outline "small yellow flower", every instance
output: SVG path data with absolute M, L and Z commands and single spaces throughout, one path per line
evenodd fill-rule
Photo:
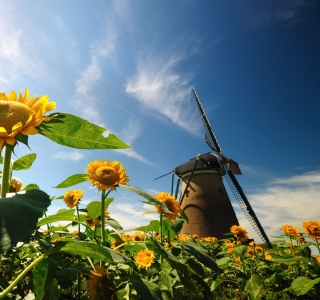
M 84 192 L 83 190 L 70 190 L 66 192 L 64 196 L 64 201 L 69 208 L 73 208 L 78 205 L 80 200 L 83 196 Z
M 132 237 L 132 240 L 135 241 L 144 241 L 145 237 L 145 234 L 141 232 L 135 232 Z
M 202 240 L 204 242 L 210 242 L 214 243 L 217 242 L 217 238 L 213 237 L 203 237 Z
M 91 182 L 96 186 L 97 186 L 100 191 L 110 189 L 114 191 L 119 184 L 125 184 L 129 182 L 129 178 L 126 174 L 126 170 L 123 169 L 123 165 L 116 161 L 111 162 L 108 158 L 105 162 L 101 160 L 99 161 L 94 161 L 88 164 L 88 169 L 85 170 L 89 175 L 87 179 Z
M 198 239 L 198 235 L 197 234 L 193 234 L 192 236 L 192 240 L 193 239 L 197 240 Z
M 308 221 L 303 223 L 304 232 L 308 234 L 309 234 L 310 237 L 314 239 L 320 239 L 320 222 L 318 221 Z
M 252 247 L 248 247 L 246 253 L 250 255 L 253 255 L 254 253 L 254 249 Z
M 110 300 L 114 299 L 114 289 L 112 286 L 112 281 L 109 276 L 105 271 L 103 268 L 98 265 L 95 266 L 96 271 L 91 271 L 91 275 L 89 275 L 90 280 L 89 278 L 87 281 L 87 288 L 89 295 L 89 300 L 100 299 L 110 299 Z
M 156 209 L 161 213 L 162 213 L 171 221 L 175 220 L 178 216 L 180 212 L 179 203 L 176 198 L 167 193 L 161 192 L 156 195 L 155 194 L 155 198 L 162 202 L 168 209 L 171 212 L 167 212 L 163 210 L 160 206 L 156 206 Z
M 246 230 L 242 227 L 237 225 L 233 225 L 230 229 L 230 230 L 239 241 L 244 242 L 248 240 L 248 234 Z
M 274 260 L 274 259 L 267 250 L 264 255 L 265 255 L 265 259 L 268 260 Z
M 256 246 L 256 242 L 255 241 L 251 241 L 249 244 L 250 246 L 255 247 Z
M 135 265 L 136 264 L 138 268 L 146 268 L 151 266 L 151 265 L 154 261 L 154 252 L 149 250 L 150 249 L 145 249 L 140 251 L 139 251 L 135 257 L 134 256 L 135 261 Z
M 293 226 L 289 225 L 283 225 L 281 228 L 282 231 L 286 234 L 291 236 L 295 236 L 299 237 L 300 235 L 300 230 L 297 228 Z
M 189 235 L 184 234 L 180 236 L 179 235 L 179 240 L 182 242 L 188 241 L 192 239 L 188 236 Z
M 263 252 L 263 248 L 259 246 L 256 246 L 255 249 L 256 252 L 261 253 Z
M 233 247 L 229 247 L 227 250 L 227 252 L 231 255 L 233 253 L 234 249 Z
M 9 186 L 9 193 L 14 193 L 19 192 L 22 188 L 22 186 L 23 184 L 15 179 L 12 179 Z
M 21 140 L 21 135 L 33 135 L 38 133 L 37 127 L 43 122 L 48 121 L 52 118 L 44 116 L 44 114 L 56 108 L 56 102 L 48 102 L 49 98 L 48 95 L 37 98 L 34 96 L 30 97 L 28 88 L 27 90 L 26 88 L 24 97 L 20 92 L 19 96 L 12 90 L 7 96 L 4 92 L 0 92 L 0 152 L 5 144 L 14 145 L 17 140 Z

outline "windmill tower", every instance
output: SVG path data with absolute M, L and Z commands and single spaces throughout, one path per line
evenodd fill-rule
M 189 222 L 184 222 L 181 233 L 184 234 L 196 234 L 200 236 L 213 236 L 221 239 L 225 233 L 229 232 L 232 225 L 239 225 L 237 218 L 223 182 L 224 177 L 225 178 L 234 196 L 243 212 L 252 226 L 264 243 L 271 247 L 271 244 L 266 234 L 236 178 L 235 174 L 240 175 L 241 173 L 238 163 L 223 155 L 221 148 L 207 118 L 194 88 L 192 90 L 197 102 L 201 117 L 204 123 L 206 131 L 205 139 L 212 152 L 204 155 L 200 155 L 181 165 L 175 168 L 175 173 L 182 181 L 182 191 L 180 201 L 181 208 L 188 217 Z

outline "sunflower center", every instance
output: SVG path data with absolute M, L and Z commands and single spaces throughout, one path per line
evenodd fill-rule
M 94 173 L 94 178 L 101 183 L 107 185 L 113 185 L 117 183 L 119 179 L 119 175 L 117 171 L 114 168 L 106 166 L 104 166 L 96 169 Z
M 28 120 L 30 115 L 35 113 L 34 112 L 34 111 L 30 109 L 27 105 L 17 102 L 2 100 L 0 100 L 0 127 L 4 127 L 9 135 L 12 131 L 13 126 L 20 122 L 21 122 L 23 126 L 25 125 Z

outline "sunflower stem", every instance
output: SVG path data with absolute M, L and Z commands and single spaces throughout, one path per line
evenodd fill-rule
M 163 235 L 162 231 L 163 233 L 162 228 L 163 219 L 163 215 L 164 214 L 160 213 L 160 224 L 159 228 L 160 242 L 161 246 L 163 246 L 163 238 L 162 233 Z
M 4 299 L 7 295 L 7 294 L 11 292 L 13 288 L 17 285 L 32 268 L 41 261 L 47 256 L 47 254 L 43 254 L 31 263 L 28 267 L 24 269 L 14 281 L 12 281 L 10 285 L 0 293 L 0 299 Z
M 105 200 L 108 196 L 111 190 L 109 189 L 107 193 L 106 194 L 106 190 L 102 190 L 101 201 L 101 227 L 102 245 L 105 246 L 106 246 L 105 233 Z
M 4 198 L 5 198 L 9 190 L 9 185 L 11 174 L 11 161 L 12 149 L 6 146 L 5 149 L 3 163 L 2 179 L 1 192 L 1 197 Z

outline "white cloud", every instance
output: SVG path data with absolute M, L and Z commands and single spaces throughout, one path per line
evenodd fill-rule
M 77 151 L 65 152 L 67 151 L 62 151 L 55 154 L 54 158 L 66 160 L 72 160 L 77 161 L 83 158 L 83 154 L 81 152 Z
M 121 135 L 121 139 L 126 143 L 131 146 L 133 147 L 131 148 L 114 150 L 116 151 L 123 154 L 127 156 L 138 160 L 148 164 L 151 165 L 155 165 L 149 161 L 141 155 L 136 152 L 133 146 L 134 141 L 142 134 L 142 126 L 141 122 L 137 119 L 130 119 L 127 124 L 125 128 L 122 129 Z
M 194 106 L 191 105 L 191 88 L 189 75 L 184 74 L 180 74 L 175 70 L 180 61 L 184 59 L 183 55 L 172 56 L 168 58 L 164 57 L 160 58 L 158 54 L 158 58 L 142 59 L 138 65 L 138 70 L 136 75 L 128 80 L 126 87 L 126 92 L 131 95 L 146 107 L 153 111 L 166 117 L 179 126 L 192 133 L 197 132 L 199 126 L 198 117 L 194 112 Z
M 260 222 L 264 228 L 268 236 L 272 240 L 272 235 L 276 236 L 283 233 L 278 229 L 285 224 L 289 224 L 302 229 L 302 223 L 309 220 L 319 220 L 318 204 L 320 191 L 320 170 L 286 178 L 281 178 L 271 181 L 265 188 L 247 196 Z M 239 221 L 242 226 L 246 227 L 252 237 L 256 238 L 257 236 L 242 212 L 237 214 Z
M 109 26 L 106 33 L 104 37 L 98 40 L 91 45 L 90 50 L 90 58 L 88 63 L 84 69 L 80 73 L 79 77 L 75 81 L 75 95 L 74 100 L 75 108 L 82 112 L 83 117 L 93 120 L 97 123 L 101 123 L 99 111 L 96 105 L 94 94 L 92 90 L 101 79 L 103 72 L 103 62 L 107 59 L 111 57 L 115 50 L 116 36 L 115 31 Z
M 40 78 L 47 79 L 52 81 L 53 75 L 49 68 L 46 66 L 46 62 L 41 59 L 41 52 L 38 41 L 42 41 L 42 45 L 47 38 L 47 34 L 35 29 L 32 24 L 23 13 L 12 4 L 9 4 L 4 1 L 1 1 L 0 22 L 0 60 L 1 68 L 6 71 L 4 76 L 0 76 L 0 82 L 4 85 L 13 85 L 14 81 L 18 79 L 30 77 L 37 81 Z
M 113 203 L 110 207 L 110 217 L 118 221 L 120 224 L 125 230 L 131 229 L 150 224 L 148 223 L 156 217 L 152 214 L 149 214 L 143 215 L 143 207 L 144 206 L 139 203 L 134 205 L 133 204 L 129 204 L 119 203 L 115 204 Z M 146 209 L 152 209 L 151 205 Z

